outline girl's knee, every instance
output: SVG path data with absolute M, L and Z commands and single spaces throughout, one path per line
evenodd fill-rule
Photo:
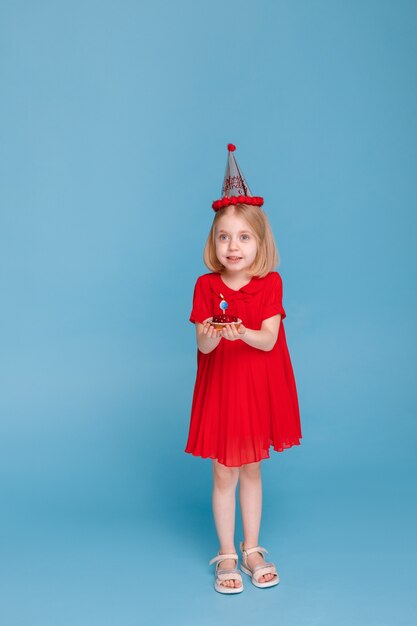
M 225 488 L 228 487 L 236 486 L 239 478 L 239 467 L 229 467 L 224 465 L 220 463 L 215 459 L 213 459 L 213 478 L 216 485 L 217 486 Z
M 250 463 L 243 465 L 240 469 L 241 476 L 252 478 L 259 478 L 261 474 L 261 461 L 258 462 Z

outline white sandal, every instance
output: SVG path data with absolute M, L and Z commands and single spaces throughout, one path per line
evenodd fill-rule
M 274 586 L 278 584 L 280 580 L 278 573 L 275 566 L 272 562 L 266 562 L 258 564 L 251 569 L 247 560 L 249 555 L 255 552 L 259 552 L 263 557 L 263 553 L 269 554 L 265 548 L 258 546 L 245 550 L 243 547 L 243 542 L 240 542 L 240 549 L 242 553 L 242 562 L 240 565 L 241 570 L 251 577 L 252 582 L 256 587 L 263 588 Z M 276 574 L 274 578 L 268 581 L 263 582 L 259 582 L 259 578 L 267 573 Z
M 220 593 L 229 594 L 239 593 L 243 591 L 243 583 L 241 575 L 238 569 L 219 569 L 220 561 L 227 559 L 232 559 L 236 560 L 236 566 L 238 561 L 238 557 L 237 553 L 223 554 L 218 553 L 216 556 L 209 561 L 209 565 L 216 563 L 214 589 Z M 240 580 L 241 584 L 239 587 L 228 587 L 220 583 L 227 580 Z

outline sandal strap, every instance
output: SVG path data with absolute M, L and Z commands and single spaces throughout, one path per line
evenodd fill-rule
M 259 570 L 263 570 L 265 569 L 269 570 L 268 573 L 276 573 L 276 569 L 274 564 L 272 563 L 266 563 L 264 564 L 259 564 L 255 566 L 251 569 L 252 573 L 258 572 Z
M 221 568 L 217 568 L 217 574 L 230 573 L 238 573 L 240 576 L 240 573 L 237 568 L 229 569 Z
M 258 583 L 260 578 L 260 577 L 266 574 L 272 574 L 277 576 L 278 574 L 274 565 L 270 566 L 264 567 L 266 566 L 255 567 L 253 571 L 252 572 L 253 577 Z
M 218 581 L 234 580 L 238 580 L 242 581 L 242 578 L 240 573 L 235 569 L 231 570 L 219 570 L 216 574 Z
M 269 554 L 268 550 L 267 550 L 263 547 L 258 545 L 258 546 L 251 548 L 245 550 L 243 547 L 243 542 L 240 542 L 240 547 L 242 554 L 246 557 L 255 552 L 257 552 Z
M 254 572 L 258 570 L 259 569 L 268 567 L 269 568 L 275 568 L 275 567 L 274 563 L 270 562 L 266 562 L 255 565 L 253 568 L 249 568 Z
M 231 559 L 238 560 L 238 556 L 237 553 L 230 553 L 226 554 L 219 554 L 214 557 L 209 561 L 209 565 L 210 565 L 216 562 L 228 559 Z

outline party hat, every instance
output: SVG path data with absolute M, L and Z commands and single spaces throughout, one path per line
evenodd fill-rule
M 241 170 L 234 155 L 236 148 L 234 144 L 228 144 L 228 157 L 223 185 L 221 191 L 222 197 L 212 203 L 212 208 L 216 211 L 230 205 L 234 205 L 242 203 L 249 204 L 261 207 L 264 202 L 263 197 L 257 197 L 252 195 Z

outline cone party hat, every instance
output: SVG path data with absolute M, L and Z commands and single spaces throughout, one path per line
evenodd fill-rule
M 228 144 L 228 157 L 225 175 L 221 193 L 222 197 L 211 204 L 214 211 L 218 211 L 220 209 L 233 204 L 249 204 L 261 207 L 264 202 L 262 197 L 252 195 L 241 170 L 234 155 L 236 148 L 233 144 Z

